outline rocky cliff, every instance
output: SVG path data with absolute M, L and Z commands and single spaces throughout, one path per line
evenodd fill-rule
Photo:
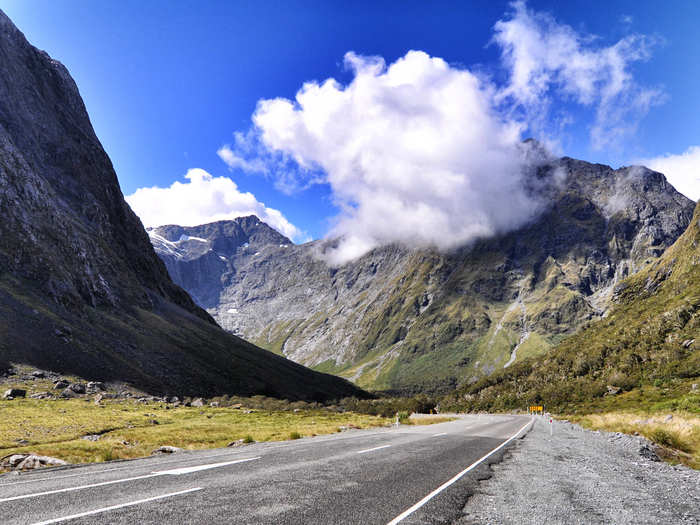
M 307 369 L 258 348 L 221 330 L 204 310 L 197 306 L 186 292 L 172 282 L 163 263 L 158 259 L 140 222 L 123 199 L 113 167 L 95 135 L 77 88 L 65 67 L 31 45 L 0 10 L 0 253 L 0 362 L 24 362 L 52 370 L 77 374 L 94 379 L 120 379 L 154 392 L 192 394 L 257 393 L 298 398 L 326 398 L 358 393 L 349 383 Z
M 541 354 L 590 321 L 607 314 L 614 285 L 654 261 L 679 237 L 691 219 L 694 204 L 675 190 L 662 175 L 642 167 L 613 168 L 562 157 L 538 169 L 553 180 L 544 189 L 548 205 L 533 223 L 506 235 L 484 240 L 449 253 L 387 245 L 336 269 L 324 263 L 323 253 L 333 241 L 318 241 L 298 246 L 286 242 L 239 243 L 236 251 L 219 251 L 209 242 L 199 242 L 196 253 L 185 240 L 175 243 L 183 252 L 178 263 L 156 244 L 157 251 L 168 263 L 174 278 L 188 289 L 192 279 L 200 279 L 205 273 L 190 272 L 200 259 L 208 274 L 192 290 L 221 326 L 264 347 L 321 370 L 340 374 L 370 388 L 412 390 L 445 390 L 462 383 L 469 383 L 530 356 Z M 269 230 L 262 222 L 257 228 Z

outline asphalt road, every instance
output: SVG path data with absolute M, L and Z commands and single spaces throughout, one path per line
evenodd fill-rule
M 456 421 L 433 425 L 356 431 L 286 442 L 260 443 L 237 448 L 184 452 L 178 454 L 13 475 L 0 475 L 0 522 L 7 524 L 64 523 L 82 524 L 109 523 L 139 524 L 143 523 L 310 524 L 426 524 L 449 523 L 458 517 L 478 478 L 486 475 L 488 462 L 497 460 L 514 435 L 522 436 L 529 428 L 530 418 L 521 416 L 466 416 Z M 479 464 L 474 463 L 498 449 Z

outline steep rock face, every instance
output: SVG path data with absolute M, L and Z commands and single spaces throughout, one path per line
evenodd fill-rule
M 539 171 L 559 175 L 544 191 L 549 205 L 532 224 L 506 235 L 480 241 L 450 253 L 385 246 L 336 269 L 323 262 L 323 253 L 331 241 L 318 241 L 299 246 L 268 243 L 251 250 L 239 250 L 227 257 L 217 282 L 218 300 L 204 304 L 222 326 L 301 363 L 348 377 L 365 386 L 408 391 L 424 389 L 445 390 L 461 382 L 471 382 L 529 356 L 541 354 L 594 318 L 606 316 L 615 284 L 653 261 L 682 233 L 692 216 L 693 203 L 675 191 L 662 174 L 640 167 L 616 169 L 563 157 Z
M 32 46 L 0 10 L 0 233 L 0 362 L 24 362 L 52 370 L 75 373 L 93 379 L 120 379 L 151 391 L 189 394 L 226 393 L 260 393 L 297 398 L 333 398 L 358 392 L 349 383 L 311 371 L 262 350 L 221 330 L 209 315 L 192 301 L 188 294 L 172 282 L 140 222 L 123 199 L 113 167 L 95 135 L 76 86 L 64 66 Z

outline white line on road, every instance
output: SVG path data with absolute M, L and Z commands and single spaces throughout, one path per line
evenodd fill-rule
M 260 459 L 260 457 L 255 457 L 227 462 L 208 464 L 191 467 L 185 467 L 177 469 L 158 471 L 145 475 L 108 481 L 97 483 L 34 493 L 0 499 L 0 503 L 60 493 L 70 492 L 80 490 L 144 479 L 165 475 L 180 475 L 213 468 L 222 467 L 228 465 Z
M 262 458 L 260 457 L 256 457 L 236 460 L 232 461 L 201 465 L 197 466 L 185 467 L 175 469 L 152 472 L 156 475 L 178 475 L 187 474 L 199 471 L 215 468 L 246 462 L 253 461 Z
M 11 486 L 23 484 L 32 483 L 49 480 L 53 481 L 71 477 L 79 477 L 88 475 L 90 473 L 100 473 L 126 469 L 130 467 L 119 467 L 117 468 L 103 469 L 98 471 L 94 471 L 82 472 L 76 474 L 72 474 L 63 476 L 52 476 L 40 478 L 36 478 L 28 480 L 17 481 L 9 483 L 0 484 L 0 487 Z
M 389 522 L 387 525 L 395 525 L 403 520 L 424 505 L 434 497 L 464 476 L 468 472 L 474 468 L 490 456 L 505 446 L 518 436 L 524 429 L 534 421 L 534 418 L 522 427 L 507 440 L 495 448 L 465 469 L 439 487 L 408 509 Z
M 111 484 L 122 483 L 130 481 L 144 479 L 157 476 L 160 474 L 150 474 L 146 475 L 103 482 L 92 484 L 54 490 L 28 494 L 0 499 L 0 503 L 4 502 L 17 500 L 47 495 L 67 492 L 109 485 Z
M 88 511 L 81 513 L 49 520 L 35 523 L 32 525 L 47 525 L 75 519 L 122 508 L 141 504 L 162 499 L 202 490 L 201 486 L 181 491 L 153 497 L 111 506 L 99 509 Z
M 390 445 L 382 445 L 384 446 L 380 446 L 368 449 L 362 450 L 357 452 L 357 454 L 360 454 L 369 452 L 377 450 L 387 448 L 392 446 Z
M 433 437 L 442 436 L 447 435 L 447 432 L 442 432 L 444 433 L 438 433 L 433 435 Z

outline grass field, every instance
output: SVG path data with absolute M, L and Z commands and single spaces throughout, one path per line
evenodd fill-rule
M 104 401 L 98 405 L 86 399 L 54 400 L 17 399 L 0 403 L 0 456 L 30 452 L 59 458 L 71 463 L 95 462 L 148 456 L 158 447 L 166 445 L 189 449 L 200 449 L 221 447 L 240 439 L 248 441 L 273 441 L 340 432 L 342 427 L 366 428 L 387 425 L 392 421 L 385 418 L 347 412 L 341 413 L 324 410 L 254 410 L 248 413 L 243 408 L 221 407 L 172 407 L 159 403 L 135 403 L 131 401 Z M 97 441 L 81 439 L 87 435 L 100 435 Z

